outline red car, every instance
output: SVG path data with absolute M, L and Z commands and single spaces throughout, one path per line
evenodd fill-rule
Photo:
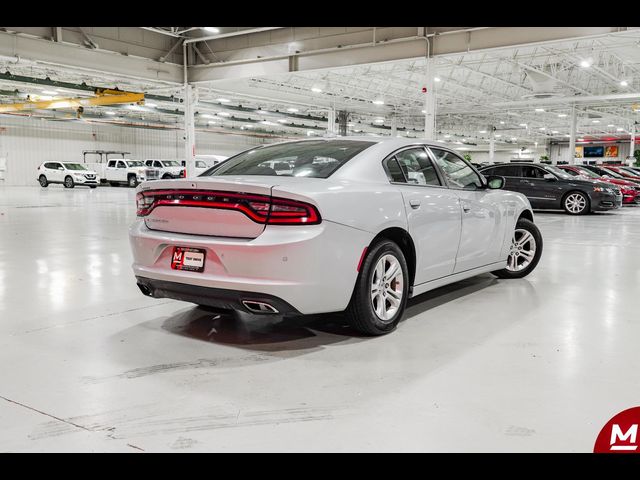
M 593 180 L 618 185 L 623 196 L 623 204 L 640 204 L 640 187 L 635 183 L 631 181 L 625 180 L 619 178 L 607 177 L 602 176 L 588 169 L 578 165 L 559 165 L 558 167 L 571 175 L 578 176 L 582 176 Z
M 633 174 L 628 171 L 621 166 L 615 165 L 616 166 L 610 165 L 602 165 L 602 167 L 606 169 L 614 172 L 632 181 L 636 182 L 640 182 L 640 174 Z

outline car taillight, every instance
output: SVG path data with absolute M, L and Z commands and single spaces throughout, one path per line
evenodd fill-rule
M 137 215 L 141 217 L 149 215 L 158 206 L 177 206 L 234 210 L 242 213 L 256 223 L 279 225 L 312 225 L 321 223 L 321 216 L 316 207 L 306 202 L 262 195 L 215 191 L 185 190 L 157 190 L 138 193 L 136 197 L 137 207 Z

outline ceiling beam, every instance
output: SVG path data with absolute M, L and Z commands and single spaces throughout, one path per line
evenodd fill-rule
M 181 84 L 183 72 L 180 65 L 159 62 L 154 60 L 125 55 L 119 53 L 98 49 L 91 49 L 63 42 L 53 42 L 41 39 L 15 34 L 0 32 L 0 56 L 11 57 L 48 65 L 72 67 L 80 70 L 110 74 L 116 74 L 123 77 L 147 81 Z
M 551 43 L 581 38 L 611 35 L 623 31 L 621 27 L 487 27 L 472 29 L 461 29 L 439 34 L 431 34 L 426 37 L 413 36 L 381 42 L 349 45 L 319 50 L 302 51 L 292 55 L 279 55 L 233 61 L 212 63 L 207 66 L 194 66 L 190 68 L 189 81 L 195 83 L 237 78 L 283 74 L 296 71 L 308 71 L 384 62 L 425 58 L 428 54 L 436 56 L 442 55 L 465 54 L 475 51 L 494 50 L 527 45 Z M 199 41 L 202 39 L 191 39 L 186 42 Z

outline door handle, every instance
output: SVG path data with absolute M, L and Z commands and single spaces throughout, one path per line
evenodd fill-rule
M 410 200 L 409 204 L 413 209 L 417 209 L 420 207 L 421 203 L 419 200 Z
M 466 213 L 470 212 L 471 211 L 471 207 L 467 204 L 463 204 L 462 207 L 463 211 Z

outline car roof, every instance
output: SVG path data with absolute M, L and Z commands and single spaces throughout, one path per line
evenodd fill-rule
M 334 141 L 347 141 L 370 142 L 376 144 L 383 144 L 392 146 L 398 148 L 405 145 L 424 144 L 430 146 L 447 148 L 448 149 L 453 150 L 452 146 L 446 143 L 433 140 L 429 140 L 421 138 L 393 137 L 387 136 L 370 136 L 361 135 L 357 136 L 328 136 L 289 140 L 281 142 L 276 142 L 280 144 L 300 142 L 325 141 L 329 142 Z M 276 143 L 266 144 L 263 146 L 273 145 Z

